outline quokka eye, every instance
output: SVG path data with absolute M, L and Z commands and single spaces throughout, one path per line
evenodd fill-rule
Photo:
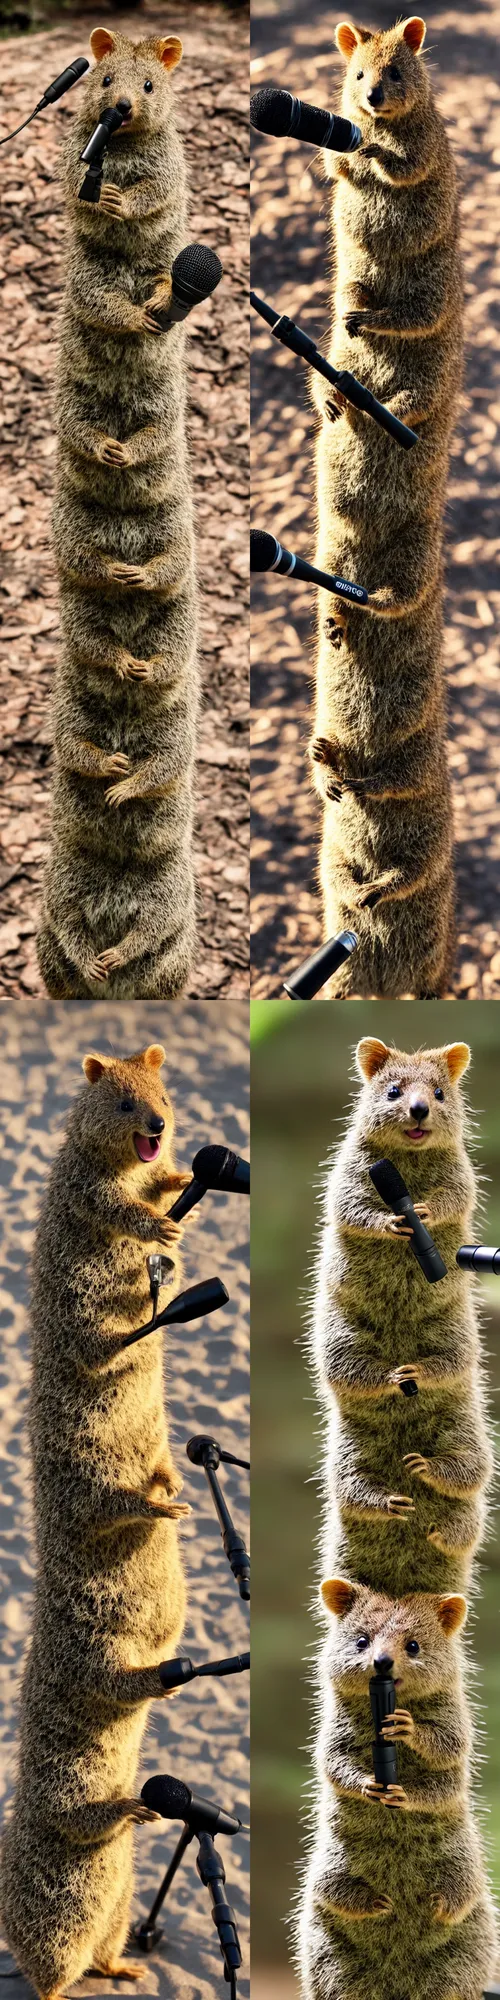
M 444 1101 L 444 1092 L 441 1087 L 436 1087 L 434 1092 L 435 1098 L 439 1101 Z
M 144 86 L 145 92 L 151 93 L 153 90 L 153 85 L 150 80 L 146 80 Z
M 357 73 L 357 80 L 361 80 L 363 77 L 363 71 L 361 71 Z
M 401 1095 L 401 1087 L 395 1083 L 388 1087 L 387 1096 L 389 1100 L 393 1100 L 398 1099 Z
M 357 1637 L 356 1644 L 356 1648 L 359 1653 L 365 1650 L 369 1644 L 369 1634 L 362 1634 Z
M 406 1644 L 405 1649 L 408 1655 L 413 1658 L 419 1654 L 420 1650 L 418 1642 L 411 1638 Z
M 391 65 L 389 69 L 389 75 L 391 79 L 396 81 L 401 79 L 401 73 L 396 65 Z
M 121 1100 L 120 1107 L 121 1112 L 126 1113 L 131 1113 L 134 1108 L 134 1100 L 130 1097 L 125 1097 Z
M 111 76 L 107 75 L 103 80 L 103 88 L 109 87 L 112 81 Z

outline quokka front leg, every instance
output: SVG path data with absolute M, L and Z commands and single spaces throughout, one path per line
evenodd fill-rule
M 338 1471 L 338 1496 L 341 1515 L 355 1520 L 404 1521 L 415 1511 L 415 1503 L 410 1496 L 398 1494 L 385 1494 L 373 1488 L 363 1476 L 345 1468 Z
M 314 1887 L 313 1898 L 314 1913 L 321 1917 L 335 1916 L 355 1921 L 379 1919 L 390 1915 L 393 1909 L 393 1902 L 388 1896 L 379 1894 L 365 1880 L 340 1870 L 328 1872 Z
M 470 1734 L 463 1721 L 452 1709 L 431 1723 L 419 1723 L 408 1710 L 397 1707 L 392 1714 L 387 1716 L 381 1728 L 381 1734 L 386 1741 L 406 1743 L 411 1749 L 435 1770 L 447 1770 L 460 1765 L 470 1745 Z
M 473 1495 L 481 1491 L 492 1470 L 492 1456 L 486 1448 L 476 1448 L 437 1457 L 427 1457 L 417 1452 L 405 1454 L 402 1462 L 412 1477 L 419 1479 L 437 1492 L 446 1496 L 459 1499 L 464 1495 Z
M 84 777 L 104 779 L 110 777 L 122 778 L 129 771 L 129 758 L 121 752 L 106 753 L 91 742 L 73 735 L 67 727 L 58 736 L 58 754 L 61 768 L 75 772 Z
M 157 592 L 164 596 L 174 597 L 179 595 L 185 584 L 190 565 L 190 552 L 186 547 L 185 565 L 180 564 L 180 574 L 175 573 L 172 552 L 167 551 L 142 564 L 127 563 L 115 558 L 107 557 L 102 558 L 104 577 L 107 582 L 120 585 L 123 590 L 133 592 L 137 590 Z M 179 569 L 179 555 L 176 568 Z
M 147 1807 L 141 1799 L 123 1797 L 109 1801 L 99 1800 L 72 1809 L 65 1814 L 54 1814 L 54 1828 L 66 1841 L 78 1846 L 97 1846 L 113 1839 L 119 1827 L 128 1824 L 145 1824 L 157 1821 L 162 1816 Z
M 175 791 L 180 781 L 178 777 L 167 778 L 165 774 L 165 756 L 160 753 L 139 764 L 123 779 L 109 788 L 105 794 L 106 802 L 115 808 L 131 800 L 166 797 Z
M 96 955 L 87 973 L 88 980 L 104 985 L 112 973 L 125 968 L 144 953 L 145 943 L 144 918 L 136 923 L 119 943 L 108 948 Z M 165 912 L 160 902 L 155 921 L 158 942 L 161 942 L 165 921 Z M 154 941 L 150 922 L 148 933 L 148 946 L 151 951 Z

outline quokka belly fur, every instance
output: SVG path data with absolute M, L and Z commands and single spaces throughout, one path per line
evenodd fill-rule
M 471 1728 L 458 1635 L 466 1614 L 465 1592 L 474 1586 L 473 1559 L 485 1526 L 485 1494 L 492 1470 L 481 1368 L 476 1282 L 455 1264 L 459 1243 L 472 1240 L 477 1182 L 466 1147 L 469 1121 L 459 1084 L 471 1054 L 464 1043 L 406 1054 L 366 1036 L 356 1050 L 362 1087 L 328 1179 L 325 1217 L 316 1279 L 311 1346 L 326 1417 L 323 1543 L 324 1603 L 341 1620 L 321 1662 L 313 1849 L 302 1898 L 298 1948 L 305 2000 L 479 2000 L 495 1962 L 495 1926 L 481 1843 L 469 1802 Z M 370 1179 L 369 1166 L 383 1156 L 397 1166 L 447 1265 L 447 1277 L 429 1285 L 401 1231 L 408 1225 L 385 1208 Z M 383 1657 L 396 1682 L 396 1722 L 386 1724 L 398 1742 L 400 1791 L 382 1796 L 370 1780 L 373 1733 L 366 1669 Z M 411 1377 L 419 1393 L 406 1399 L 400 1386 Z
M 0 1915 L 7 1939 L 22 1971 L 43 2000 L 55 2000 L 89 1969 L 134 1978 L 134 1960 L 121 1961 L 131 1919 L 133 1825 L 156 1819 L 138 1797 L 137 1767 L 150 1701 L 165 1698 L 157 1667 L 174 1653 L 184 1623 L 185 1589 L 176 1522 L 188 1509 L 177 1500 L 182 1483 L 172 1459 L 164 1403 L 162 1332 L 122 1352 L 123 1338 L 150 1318 L 147 1252 L 167 1249 L 172 1264 L 166 1292 L 173 1296 L 180 1284 L 180 1228 L 167 1213 L 189 1176 L 177 1174 L 173 1159 L 173 1109 L 159 1072 L 165 1050 L 154 1044 L 129 1060 L 88 1055 L 83 1064 L 89 1082 L 75 1101 L 43 1202 L 33 1261 L 30 1433 L 33 1465 L 37 1572 L 33 1632 L 21 1692 L 19 1767 L 15 1797 L 3 1840 L 0 1871 Z
M 347 65 L 341 111 L 361 126 L 363 145 L 352 155 L 324 158 L 333 177 L 334 324 L 329 358 L 337 369 L 348 368 L 418 435 L 418 444 L 406 452 L 369 419 L 343 403 L 322 379 L 315 378 L 314 395 L 323 418 L 317 449 L 318 565 L 366 586 L 371 598 L 368 607 L 334 606 L 327 592 L 320 593 L 316 712 L 311 752 L 313 773 L 324 807 L 321 873 L 326 937 L 347 926 L 357 932 L 358 950 L 334 978 L 331 993 L 428 997 L 441 994 L 451 973 L 454 944 L 451 811 L 445 747 L 446 725 L 442 651 L 442 542 L 449 446 L 461 373 L 462 297 L 455 167 L 443 122 L 435 104 L 422 46 L 426 24 L 416 16 L 380 34 L 342 22 L 335 35 Z
M 193 776 L 198 700 L 192 507 L 185 435 L 185 335 L 181 324 L 162 335 L 151 316 L 151 307 L 169 303 L 172 262 L 187 238 L 185 165 L 175 120 L 171 74 L 183 51 L 177 36 L 135 42 L 109 29 L 95 29 L 90 39 L 96 66 L 90 71 L 64 153 L 63 174 L 69 242 L 57 372 L 56 413 L 59 445 L 54 537 L 60 588 L 62 643 L 54 700 L 55 761 L 52 841 L 38 949 L 45 984 L 53 997 L 170 996 L 182 990 L 190 969 L 195 931 L 192 852 Z M 122 98 L 131 102 L 130 119 L 110 140 L 100 202 L 94 205 L 77 199 L 85 171 L 79 157 L 104 107 Z

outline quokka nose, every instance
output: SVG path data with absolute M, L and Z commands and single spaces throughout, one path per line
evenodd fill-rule
M 149 1125 L 149 1129 L 152 1134 L 159 1135 L 164 1130 L 165 1122 L 160 1116 L 153 1114 L 150 1119 Z
M 387 1654 L 375 1655 L 374 1664 L 378 1671 L 389 1673 L 393 1666 L 393 1658 Z
M 410 1113 L 415 1119 L 418 1125 L 422 1124 L 429 1114 L 429 1106 L 426 1101 L 417 1099 L 410 1102 Z
M 383 86 L 380 84 L 373 86 L 371 90 L 367 92 L 367 99 L 370 104 L 374 106 L 380 105 L 383 101 Z
M 132 107 L 130 100 L 120 97 L 116 104 L 116 108 L 122 113 L 125 118 L 131 111 Z

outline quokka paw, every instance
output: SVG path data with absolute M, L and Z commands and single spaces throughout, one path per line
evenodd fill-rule
M 360 309 L 350 309 L 345 316 L 344 323 L 347 331 L 350 337 L 355 337 L 360 335 L 365 331 L 369 331 L 373 321 L 373 313 L 368 310 Z
M 411 1742 L 414 1734 L 414 1720 L 408 1711 L 396 1708 L 391 1715 L 387 1717 L 381 1729 L 382 1736 L 388 1741 L 398 1741 Z
M 106 776 L 119 776 L 129 771 L 129 760 L 127 755 L 118 752 L 109 755 L 103 762 L 103 770 L 102 774 Z
M 434 1920 L 439 1923 L 454 1922 L 459 1921 L 459 1913 L 451 1909 L 449 1902 L 445 1895 L 437 1892 L 430 1897 L 430 1907 Z
M 358 889 L 356 893 L 356 903 L 359 908 L 365 908 L 369 910 L 375 910 L 382 901 L 390 895 L 390 890 L 385 886 L 378 884 L 369 884 Z
M 417 1361 L 413 1364 L 409 1362 L 398 1367 L 388 1376 L 388 1381 L 400 1387 L 406 1382 L 412 1380 L 416 1382 L 418 1387 L 422 1386 L 423 1369 Z
M 430 1469 L 430 1461 L 418 1452 L 405 1454 L 402 1462 L 413 1476 L 420 1478 L 424 1480 L 428 1477 Z
M 104 182 L 101 187 L 100 200 L 99 204 L 101 211 L 111 216 L 122 217 L 126 214 L 126 204 L 123 192 L 114 184 Z
M 119 948 L 112 947 L 98 955 L 87 964 L 86 971 L 87 980 L 99 983 L 105 983 L 111 972 L 119 968 L 121 962 Z
M 160 335 L 163 330 L 154 315 L 154 311 L 151 302 L 147 302 L 141 310 L 141 329 L 146 332 Z
M 156 664 L 161 664 L 160 656 L 152 656 L 150 660 L 144 660 L 125 653 L 123 657 L 118 670 L 124 677 L 139 680 L 146 680 L 152 678 L 152 670 Z
M 390 1517 L 401 1520 L 405 1520 L 407 1516 L 415 1511 L 415 1504 L 412 1498 L 408 1496 L 396 1495 L 389 1495 L 387 1502 L 387 1511 Z
M 130 465 L 130 456 L 126 444 L 111 438 L 105 438 L 98 453 L 100 461 L 106 465 L 120 467 Z
M 181 1224 L 171 1217 L 167 1215 L 157 1219 L 155 1240 L 161 1242 L 166 1247 L 176 1243 L 181 1238 Z
M 407 1796 L 402 1787 L 396 1784 L 391 1784 L 385 1789 L 373 1778 L 369 1778 L 363 1788 L 363 1794 L 368 1800 L 382 1805 L 392 1810 L 405 1809 L 407 1805 Z
M 110 787 L 106 790 L 105 797 L 106 803 L 116 807 L 131 800 L 134 796 L 135 774 L 132 772 L 120 782 Z
M 118 561 L 110 561 L 107 566 L 107 574 L 110 581 L 117 583 L 126 589 L 132 589 L 145 588 L 147 581 L 145 570 L 143 566 L 128 564 Z
M 94 1970 L 99 1972 L 103 1976 L 127 1979 L 133 1982 L 143 1979 L 147 1968 L 145 1963 L 131 1959 L 116 1959 L 95 1967 Z
M 151 1809 L 141 1800 L 131 1801 L 128 1813 L 128 1817 L 133 1823 L 140 1824 L 156 1822 L 162 1819 L 162 1815 Z

